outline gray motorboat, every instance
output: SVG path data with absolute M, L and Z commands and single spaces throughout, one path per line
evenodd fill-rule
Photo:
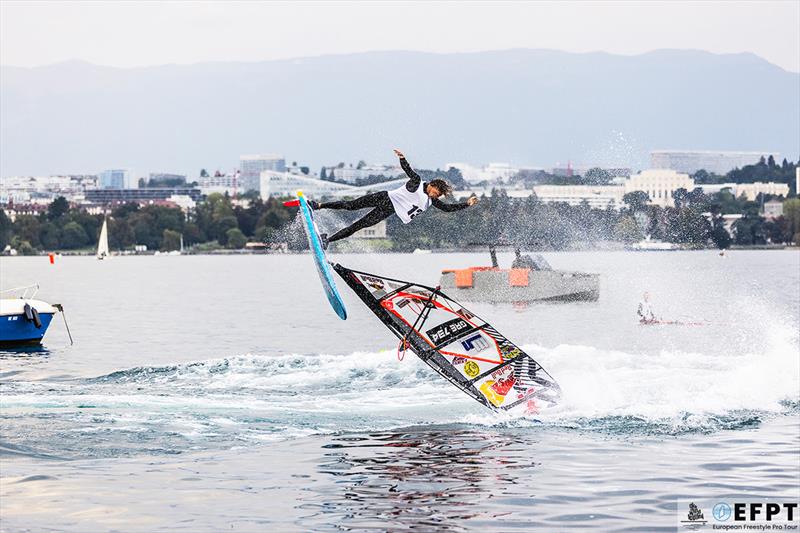
M 519 248 L 515 249 L 516 257 L 510 269 L 499 269 L 495 247 L 491 246 L 490 251 L 492 267 L 471 267 L 464 269 L 443 269 L 440 281 L 441 288 L 466 301 L 495 302 L 517 302 L 550 301 L 562 302 L 575 301 L 596 301 L 599 296 L 599 275 L 581 272 L 554 270 L 541 255 L 536 254 L 532 257 L 521 254 Z

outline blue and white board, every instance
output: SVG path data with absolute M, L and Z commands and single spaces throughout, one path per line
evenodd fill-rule
M 298 203 L 302 217 L 304 227 L 308 238 L 309 244 L 322 285 L 327 298 L 335 312 L 342 320 L 346 320 L 347 314 L 345 307 L 337 288 L 334 279 L 331 269 L 321 242 L 318 229 L 314 220 L 313 211 L 303 195 L 302 191 L 297 191 Z

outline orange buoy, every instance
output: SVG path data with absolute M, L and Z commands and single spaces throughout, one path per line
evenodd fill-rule
M 55 254 L 53 253 L 49 253 L 48 256 L 49 256 L 49 260 L 50 264 L 54 264 L 55 260 Z

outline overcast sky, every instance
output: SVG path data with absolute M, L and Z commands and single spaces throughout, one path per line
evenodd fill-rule
M 699 49 L 719 53 L 752 52 L 787 70 L 800 73 L 800 1 L 718 2 L 471 2 L 233 2 L 196 2 L 4 1 L 0 3 L 0 64 L 20 66 L 35 66 L 76 59 L 109 66 L 127 67 L 212 61 L 253 61 L 378 50 L 413 50 L 435 52 L 461 52 L 516 48 L 548 48 L 575 52 L 600 51 L 632 55 L 662 48 Z

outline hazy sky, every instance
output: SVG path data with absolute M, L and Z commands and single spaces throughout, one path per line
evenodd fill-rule
M 0 64 L 20 66 L 34 66 L 75 59 L 105 65 L 123 67 L 211 61 L 252 61 L 375 50 L 414 50 L 436 52 L 460 52 L 515 48 L 549 48 L 575 52 L 590 51 L 635 54 L 661 48 L 699 49 L 719 53 L 752 52 L 787 70 L 800 73 L 800 1 L 716 2 L 471 2 L 223 2 L 23 1 L 0 0 Z

